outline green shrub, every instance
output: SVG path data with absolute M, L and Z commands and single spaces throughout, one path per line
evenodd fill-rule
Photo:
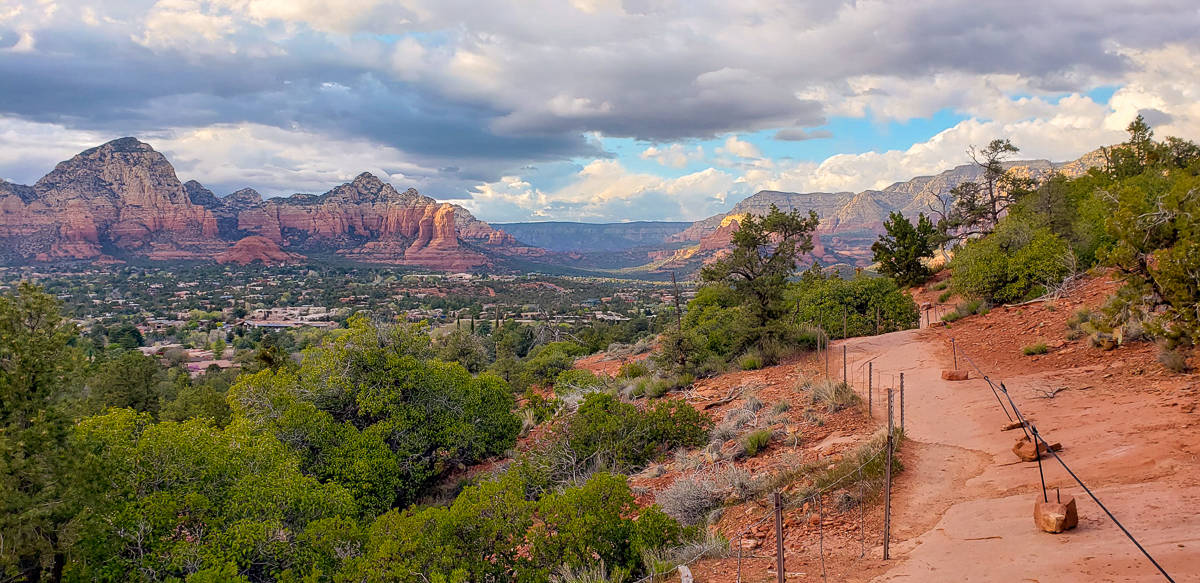
M 772 431 L 768 429 L 760 429 L 749 433 L 743 437 L 742 444 L 747 456 L 752 457 L 765 450 L 771 441 Z
M 938 303 L 946 303 L 949 299 L 953 297 L 954 293 L 953 291 L 947 290 L 939 295 L 937 299 Z
M 712 423 L 710 419 L 681 400 L 658 401 L 642 410 L 631 404 L 622 402 L 607 393 L 591 393 L 586 396 L 576 412 L 554 439 L 567 446 L 578 461 L 593 460 L 597 466 L 621 472 L 637 471 L 656 456 L 680 447 L 697 447 L 706 443 Z
M 1072 262 L 1070 258 L 1071 251 L 1067 243 L 1048 229 L 1036 228 L 1016 221 L 1002 221 L 1000 228 L 990 236 L 969 241 L 958 249 L 951 263 L 953 274 L 950 289 L 962 297 L 1002 303 L 1016 302 L 1035 298 L 1045 293 L 1047 285 L 1057 285 L 1070 273 Z
M 740 369 L 743 370 L 757 370 L 763 367 L 763 356 L 758 350 L 752 350 L 739 358 L 737 362 Z
M 561 394 L 567 392 L 581 390 L 585 390 L 597 387 L 603 386 L 604 382 L 590 371 L 581 369 L 570 369 L 560 372 L 554 379 L 554 385 L 555 391 Z
M 1024 346 L 1022 350 L 1023 354 L 1027 356 L 1047 354 L 1048 350 L 1046 343 L 1042 342 Z
M 1066 320 L 1067 326 L 1072 329 L 1079 329 L 1082 324 L 1089 322 L 1092 318 L 1092 312 L 1087 308 L 1080 308 Z
M 636 360 L 627 362 L 621 365 L 616 378 L 629 379 L 645 376 L 650 373 L 645 361 Z
M 939 291 L 947 289 L 949 285 L 949 280 L 944 280 L 933 285 L 930 289 L 934 291 Z
M 843 279 L 835 275 L 826 276 L 819 269 L 818 265 L 805 273 L 789 293 L 789 302 L 796 306 L 795 320 L 822 327 L 831 337 L 843 336 L 843 318 L 844 314 L 846 334 L 851 337 L 871 335 L 918 327 L 920 319 L 919 309 L 911 297 L 901 291 L 893 279 L 860 275 L 850 279 Z

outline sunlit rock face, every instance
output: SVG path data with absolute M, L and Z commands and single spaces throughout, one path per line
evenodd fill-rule
M 114 254 L 165 260 L 207 260 L 285 262 L 301 259 L 304 252 L 333 252 L 359 261 L 455 270 L 470 269 L 489 265 L 489 252 L 536 256 L 539 250 L 520 245 L 513 237 L 476 219 L 464 208 L 438 202 L 411 189 L 401 192 L 368 172 L 321 195 L 297 194 L 289 197 L 265 199 L 253 189 L 243 189 L 221 198 L 195 180 L 181 184 L 168 160 L 149 145 L 132 138 L 122 138 L 86 151 L 62 163 L 31 187 L 0 181 L 0 258 L 6 263 L 107 258 Z

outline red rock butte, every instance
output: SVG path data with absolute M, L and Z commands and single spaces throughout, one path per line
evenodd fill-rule
M 367 172 L 321 195 L 302 194 L 266 199 L 250 188 L 220 198 L 194 180 L 183 185 L 168 160 L 149 145 L 132 138 L 122 138 L 85 151 L 62 163 L 31 187 L 0 181 L 0 262 L 7 264 L 64 260 L 108 260 L 123 256 L 165 260 L 206 260 L 278 263 L 302 260 L 307 253 L 331 252 L 359 261 L 458 271 L 490 266 L 497 253 L 505 255 L 540 255 L 542 250 L 521 245 L 512 236 L 476 219 L 464 208 L 434 200 L 411 189 L 401 192 Z

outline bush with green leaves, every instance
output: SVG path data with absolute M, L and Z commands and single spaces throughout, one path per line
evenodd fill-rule
M 1071 273 L 1075 258 L 1066 242 L 1046 228 L 1034 229 L 1023 223 L 1005 220 L 993 234 L 985 238 L 973 240 L 958 249 L 950 265 L 953 274 L 951 288 L 954 293 L 963 297 L 997 303 L 1017 302 L 1035 298 L 1044 294 L 1049 286 L 1057 285 Z
M 746 456 L 751 457 L 756 455 L 767 448 L 772 438 L 772 432 L 768 429 L 758 429 L 747 434 L 743 437 L 742 442 Z
M 679 447 L 694 447 L 705 444 L 712 424 L 710 419 L 681 400 L 655 401 L 642 409 L 604 393 L 593 393 L 587 395 L 578 409 L 560 430 L 557 439 L 579 460 L 590 460 L 597 467 L 623 473 L 634 472 L 656 457 Z
M 68 566 L 68 579 L 83 580 L 123 579 L 132 574 L 156 573 L 161 577 L 185 577 L 197 567 L 212 568 L 234 565 L 239 573 L 254 581 L 273 580 L 294 567 L 305 574 L 313 563 L 296 564 L 299 557 L 321 552 L 298 542 L 318 520 L 355 517 L 359 511 L 352 493 L 339 485 L 321 482 L 301 473 L 296 455 L 271 435 L 257 432 L 248 423 L 235 423 L 221 430 L 202 420 L 154 423 L 150 415 L 126 409 L 83 420 L 74 431 L 73 445 L 79 457 L 78 496 L 90 501 L 91 511 L 79 515 L 77 557 Z
M 302 363 L 294 369 L 267 370 L 242 378 L 229 393 L 235 414 L 272 433 L 299 453 L 303 469 L 363 492 L 374 492 L 371 508 L 377 511 L 414 501 L 431 481 L 457 465 L 473 463 L 508 450 L 514 443 L 521 424 L 514 412 L 515 399 L 505 382 L 487 373 L 474 378 L 461 365 L 432 360 L 429 339 L 417 329 L 406 326 L 379 326 L 358 318 L 350 320 L 350 329 L 331 344 L 308 350 Z
M 822 327 L 830 337 L 842 337 L 844 328 L 850 337 L 871 335 L 918 327 L 921 314 L 912 298 L 902 292 L 893 279 L 860 275 L 847 280 L 834 274 L 826 275 L 814 264 L 789 291 L 789 301 L 793 303 L 796 320 Z

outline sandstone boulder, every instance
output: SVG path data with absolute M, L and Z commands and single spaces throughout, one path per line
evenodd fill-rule
M 1031 440 L 1027 437 L 1023 437 L 1015 443 L 1012 449 L 1014 453 L 1023 461 L 1029 462 L 1036 461 L 1043 455 L 1052 450 L 1057 451 L 1062 449 L 1061 443 L 1055 443 L 1047 447 L 1045 443 L 1039 440 L 1036 448 Z
M 1075 528 L 1078 524 L 1078 514 L 1075 499 L 1071 496 L 1062 497 L 1057 495 L 1051 497 L 1051 501 L 1045 502 L 1040 496 L 1036 501 L 1034 509 L 1034 521 L 1038 528 L 1047 533 L 1060 533 Z
M 942 370 L 941 375 L 941 379 L 949 381 L 963 381 L 969 379 L 969 372 L 966 370 L 948 370 Z

